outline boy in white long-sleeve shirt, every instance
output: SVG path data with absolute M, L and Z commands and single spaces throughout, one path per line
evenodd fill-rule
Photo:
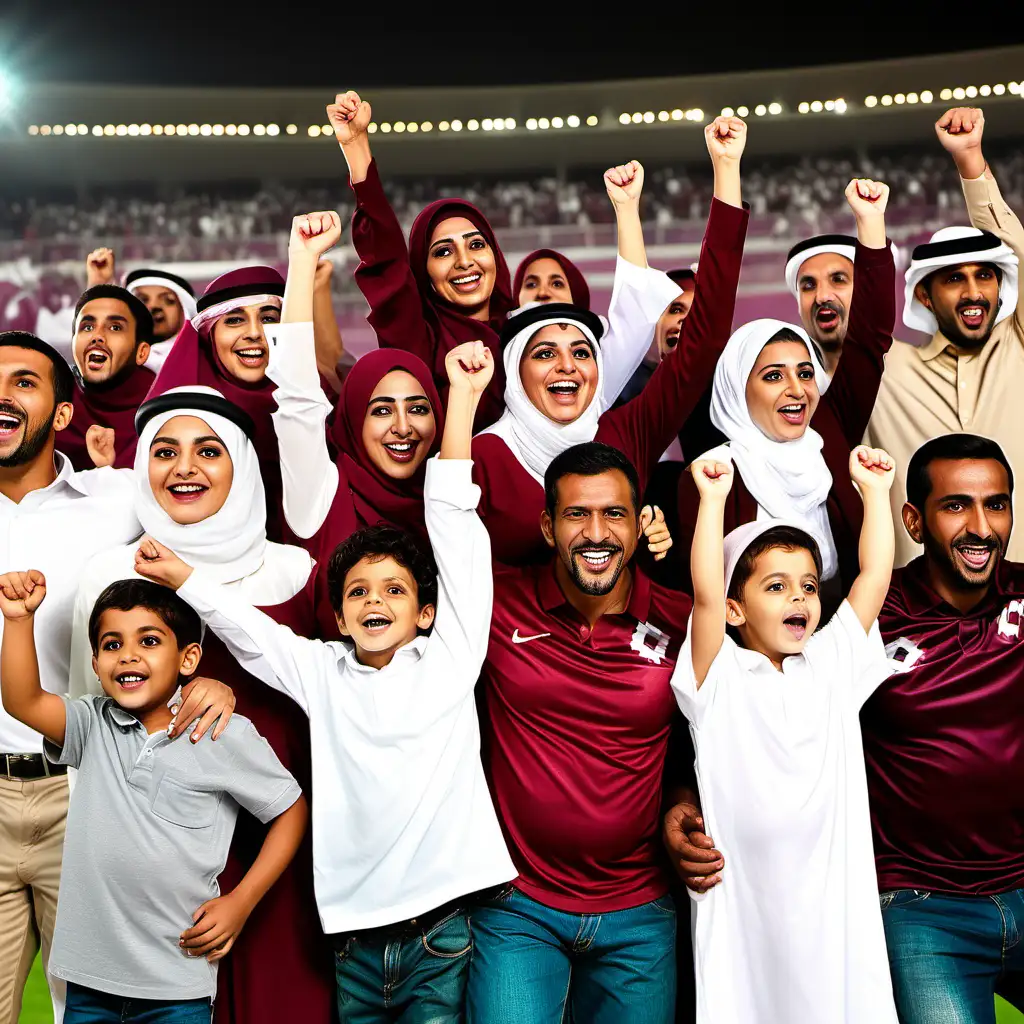
M 471 945 L 465 896 L 510 881 L 516 873 L 506 849 L 481 767 L 474 689 L 487 649 L 492 599 L 492 574 L 489 538 L 475 511 L 480 491 L 471 481 L 470 443 L 473 418 L 481 393 L 493 374 L 493 356 L 478 342 L 454 349 L 446 358 L 451 387 L 440 457 L 427 463 L 424 512 L 438 570 L 408 535 L 389 527 L 370 527 L 353 534 L 332 556 L 329 575 L 331 598 L 341 633 L 351 641 L 327 643 L 301 638 L 219 586 L 208 583 L 169 550 L 146 538 L 140 547 L 136 571 L 177 590 L 219 636 L 247 671 L 295 699 L 310 718 L 314 781 L 313 816 L 315 889 L 324 931 L 336 936 L 339 1015 L 342 1021 L 388 1021 L 405 1006 L 428 1003 L 437 1020 L 460 1021 Z
M 731 464 L 701 458 L 690 469 L 702 497 L 692 544 L 693 609 L 691 624 L 671 682 L 680 706 L 690 723 L 704 819 L 727 865 L 719 885 L 692 900 L 698 1024 L 897 1024 L 876 885 L 859 714 L 862 703 L 890 673 L 876 621 L 889 585 L 895 543 L 887 495 L 894 475 L 892 460 L 881 450 L 860 447 L 851 454 L 850 473 L 863 498 L 864 518 L 860 539 L 860 572 L 839 610 L 819 633 L 821 559 L 816 543 L 803 528 L 781 520 L 752 521 L 723 536 L 723 514 L 734 473 Z

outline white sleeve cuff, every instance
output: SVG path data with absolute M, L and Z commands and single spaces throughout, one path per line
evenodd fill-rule
M 313 322 L 302 323 L 268 324 L 264 329 L 269 348 L 267 376 L 283 391 L 307 395 L 323 395 L 316 361 Z

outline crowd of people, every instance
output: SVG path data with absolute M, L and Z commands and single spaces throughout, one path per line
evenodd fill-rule
M 1012 535 L 1014 470 L 1024 458 L 1024 407 L 1013 398 L 1024 371 L 1024 308 L 1017 299 L 1024 231 L 984 154 L 982 111 L 954 107 L 937 120 L 935 153 L 892 181 L 850 163 L 828 193 L 811 163 L 783 187 L 847 209 L 856 233 L 807 236 L 777 270 L 794 302 L 792 318 L 732 325 L 751 211 L 775 202 L 761 177 L 742 169 L 748 125 L 725 115 L 705 126 L 711 192 L 663 183 L 707 218 L 697 263 L 663 271 L 649 266 L 640 209 L 645 170 L 636 160 L 606 170 L 603 202 L 618 244 L 609 308 L 595 311 L 587 278 L 565 253 L 540 247 L 510 269 L 495 221 L 471 199 L 430 192 L 407 232 L 370 147 L 371 105 L 351 91 L 326 106 L 348 173 L 355 272 L 378 348 L 346 361 L 324 258 L 343 234 L 338 210 L 291 211 L 286 274 L 256 263 L 228 271 L 203 289 L 156 265 L 117 278 L 114 251 L 95 247 L 65 352 L 26 330 L 0 332 L 0 1022 L 17 1022 L 26 975 L 41 946 L 57 1018 L 67 1024 L 232 1022 L 560 1024 L 993 1022 L 996 992 L 1024 1006 L 1024 818 L 1018 648 L 1024 609 L 1024 545 Z M 949 224 L 914 249 L 903 280 L 903 326 L 931 337 L 922 347 L 895 340 L 897 276 L 886 216 L 940 179 L 937 161 L 952 162 L 965 207 L 946 201 Z

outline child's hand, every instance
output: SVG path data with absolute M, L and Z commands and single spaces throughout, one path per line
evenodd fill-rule
M 339 215 L 334 211 L 320 211 L 294 217 L 289 242 L 289 255 L 302 254 L 318 258 L 335 245 L 340 239 L 342 230 Z
M 644 180 L 644 170 L 639 161 L 633 160 L 626 164 L 609 168 L 604 174 L 604 181 L 607 193 L 613 204 L 618 205 L 638 202 L 641 196 Z
M 0 575 L 0 610 L 6 620 L 15 621 L 30 618 L 41 603 L 46 593 L 45 577 L 37 570 L 29 570 L 25 572 L 12 572 Z
M 446 355 L 445 366 L 452 389 L 467 389 L 474 393 L 482 392 L 493 377 L 494 365 L 492 353 L 481 341 L 465 342 L 452 350 Z
M 862 494 L 867 490 L 889 491 L 894 479 L 895 463 L 891 456 L 883 450 L 862 445 L 852 450 L 850 458 L 850 477 Z
M 653 554 L 655 561 L 660 561 L 664 559 L 673 544 L 671 533 L 666 523 L 664 514 L 658 506 L 647 505 L 641 510 L 640 522 L 643 535 L 647 538 L 649 551 Z
M 210 963 L 216 962 L 228 954 L 253 908 L 242 897 L 233 892 L 208 901 L 199 907 L 193 916 L 194 925 L 180 935 L 179 945 L 189 957 L 206 957 Z
M 706 459 L 698 459 L 691 464 L 690 470 L 702 500 L 712 498 L 724 499 L 731 490 L 734 473 L 732 463 Z
M 194 570 L 169 549 L 147 536 L 143 538 L 136 553 L 134 570 L 140 575 L 175 590 L 182 586 Z
M 881 216 L 885 211 L 890 191 L 889 186 L 884 183 L 870 179 L 852 179 L 845 190 L 845 196 L 852 211 L 857 218 L 875 216 Z

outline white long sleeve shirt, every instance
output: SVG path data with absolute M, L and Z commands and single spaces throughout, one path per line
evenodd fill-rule
M 249 605 L 226 588 L 204 581 L 197 570 L 179 590 L 247 671 L 293 698 L 310 717 L 313 770 L 313 833 L 315 893 L 324 931 L 334 933 L 377 927 L 414 917 L 469 893 L 509 881 L 516 875 L 497 821 L 482 768 L 474 688 L 487 652 L 493 590 L 489 538 L 475 511 L 480 489 L 471 482 L 471 461 L 433 459 L 428 462 L 425 487 L 426 524 L 439 570 L 439 594 L 433 631 L 397 651 L 391 663 L 380 671 L 360 664 L 350 644 L 303 639 Z
M 279 446 L 283 487 L 283 507 L 287 523 L 299 538 L 311 538 L 324 523 L 338 488 L 339 472 L 327 448 L 325 422 L 333 407 L 324 395 L 317 369 L 312 322 L 266 325 L 265 334 L 269 348 L 267 375 L 277 387 L 273 394 L 278 408 L 272 415 Z M 604 379 L 601 383 L 605 407 L 610 408 L 642 361 L 651 344 L 658 320 L 671 301 L 679 294 L 679 287 L 661 271 L 634 265 L 619 256 L 617 262 L 608 315 L 608 329 L 601 342 L 604 365 Z

